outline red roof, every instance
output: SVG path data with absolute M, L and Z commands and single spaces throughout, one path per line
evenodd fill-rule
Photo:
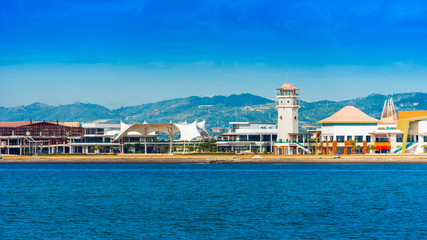
M 300 89 L 295 87 L 290 83 L 286 83 L 282 85 L 282 87 L 275 89 L 278 90 L 300 90 Z
M 30 124 L 30 122 L 0 122 L 0 127 L 15 127 L 19 126 L 26 125 Z
M 378 122 L 380 121 L 376 119 L 367 115 L 360 110 L 353 106 L 346 106 L 331 116 L 318 122 L 319 123 L 343 123 L 341 122 L 348 123 L 373 123 Z

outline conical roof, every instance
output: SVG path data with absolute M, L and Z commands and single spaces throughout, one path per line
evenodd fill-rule
M 376 123 L 380 121 L 376 119 L 367 115 L 357 108 L 353 106 L 346 106 L 331 116 L 322 120 L 317 123 L 319 123 L 323 124 L 324 123 Z
M 282 87 L 275 89 L 278 90 L 300 90 L 300 89 L 295 87 L 290 83 L 286 82 L 288 83 L 283 84 Z

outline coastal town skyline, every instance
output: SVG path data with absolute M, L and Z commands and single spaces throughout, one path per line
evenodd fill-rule
M 226 95 L 246 92 L 272 99 L 272 89 L 280 86 L 288 80 L 304 89 L 302 99 L 307 101 L 352 99 L 374 93 L 387 94 L 406 92 L 427 92 L 427 87 L 424 83 L 427 71 L 425 34 L 426 8 L 420 2 L 402 3 L 378 1 L 365 1 L 354 3 L 305 1 L 271 2 L 259 1 L 187 1 L 178 3 L 170 1 L 60 1 L 36 3 L 0 2 L 0 51 L 0 77 L 2 86 L 8 89 L 2 96 L 2 106 L 8 107 L 41 102 L 53 105 L 69 104 L 78 101 L 104 105 L 110 108 L 135 105 L 180 97 Z
M 427 5 L 422 0 L 406 1 L 364 0 L 353 1 L 331 0 L 180 0 L 0 0 L 0 213 L 0 239 L 331 239 L 420 239 L 427 235 L 426 219 L 427 145 Z

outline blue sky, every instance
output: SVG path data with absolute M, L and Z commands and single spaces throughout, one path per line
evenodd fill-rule
M 124 0 L 120 1 L 90 0 L 12 1 L 0 0 L 0 85 L 8 89 L 0 94 L 0 106 L 26 105 L 36 101 L 54 105 L 67 104 L 77 101 L 101 104 L 111 108 L 139 104 L 177 97 L 225 95 L 247 92 L 270 98 L 274 97 L 274 89 L 286 82 L 286 72 L 293 84 L 302 88 L 302 98 L 306 100 L 340 100 L 380 93 L 384 94 L 402 92 L 427 91 L 427 5 L 422 1 L 335 1 L 303 0 L 293 1 L 245 0 L 223 1 L 219 0 L 143 1 Z

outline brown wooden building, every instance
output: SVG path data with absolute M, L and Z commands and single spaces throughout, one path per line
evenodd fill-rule
M 56 153 L 60 152 L 65 153 L 70 153 L 70 148 L 69 144 L 71 139 L 77 139 L 83 137 L 83 128 L 80 127 L 79 123 L 61 123 L 57 122 L 55 123 L 42 121 L 42 122 L 31 122 L 0 122 L 0 148 L 1 154 L 6 154 L 23 155 L 39 153 Z

